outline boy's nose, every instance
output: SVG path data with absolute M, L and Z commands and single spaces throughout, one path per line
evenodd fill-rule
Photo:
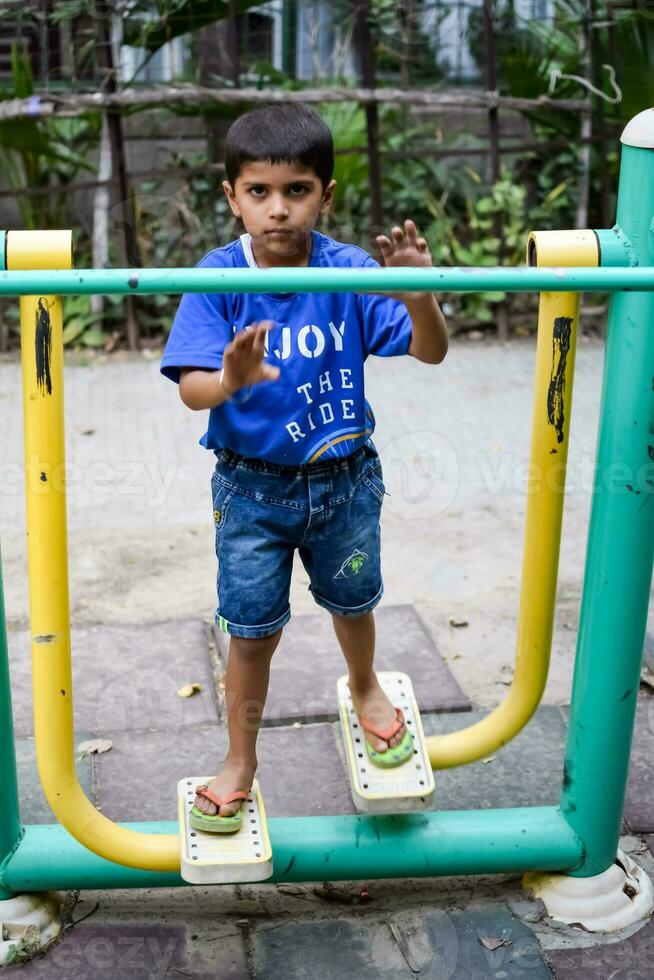
M 270 201 L 270 206 L 269 213 L 271 217 L 279 218 L 282 217 L 287 217 L 289 212 L 286 201 L 281 197 L 272 197 Z

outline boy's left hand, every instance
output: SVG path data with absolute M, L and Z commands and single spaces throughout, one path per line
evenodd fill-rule
M 399 226 L 394 226 L 391 233 L 392 240 L 382 234 L 375 237 L 383 257 L 385 267 L 432 267 L 432 261 L 426 240 L 422 237 L 418 237 L 416 225 L 412 220 L 408 219 L 404 221 L 404 230 Z M 405 303 L 423 300 L 431 296 L 431 292 L 419 292 L 414 291 L 403 293 L 389 293 L 393 298 Z

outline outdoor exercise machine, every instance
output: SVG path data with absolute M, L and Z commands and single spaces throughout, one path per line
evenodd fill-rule
M 6 271 L 0 272 L 0 295 L 19 295 L 21 313 L 28 551 L 36 755 L 42 788 L 58 824 L 22 826 L 19 811 L 4 612 L 0 594 L 0 923 L 37 923 L 45 943 L 57 930 L 50 890 L 182 885 L 181 865 L 190 880 L 263 880 L 285 882 L 525 872 L 525 885 L 543 898 L 552 916 L 596 930 L 621 928 L 648 915 L 654 904 L 650 878 L 618 849 L 654 555 L 654 108 L 632 118 L 623 133 L 616 225 L 610 229 L 531 233 L 527 269 L 483 269 L 71 270 L 71 232 L 8 232 L 0 243 Z M 188 795 L 180 794 L 180 824 L 173 822 L 112 823 L 91 804 L 79 785 L 74 764 L 65 488 L 51 476 L 64 470 L 62 295 L 201 292 L 374 291 L 459 291 L 495 290 L 540 292 L 530 472 L 538 475 L 536 490 L 528 495 L 515 676 L 506 700 L 481 721 L 460 732 L 424 739 L 431 769 L 464 764 L 500 748 L 528 722 L 542 697 L 549 662 L 565 481 L 579 295 L 584 290 L 611 292 L 593 496 L 561 798 L 558 806 L 408 813 L 387 793 L 383 808 L 393 812 L 265 820 L 262 800 L 260 815 L 270 850 L 253 876 L 254 859 L 230 868 L 227 852 L 199 861 L 185 838 Z M 354 760 L 349 765 L 355 803 L 364 808 Z M 0 962 L 12 942 L 0 939 Z M 349 732 L 341 711 L 346 746 Z

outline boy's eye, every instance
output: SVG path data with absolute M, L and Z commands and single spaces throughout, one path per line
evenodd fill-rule
M 307 186 L 300 184 L 295 184 L 290 187 L 290 191 L 293 196 L 299 196 L 307 192 Z
M 253 185 L 249 190 L 250 194 L 256 197 L 262 197 L 265 193 L 265 187 L 262 185 Z

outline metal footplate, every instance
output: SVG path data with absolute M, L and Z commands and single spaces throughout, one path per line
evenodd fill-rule
M 408 729 L 414 741 L 414 753 L 408 760 L 393 768 L 382 768 L 373 764 L 368 755 L 364 743 L 365 733 L 359 724 L 351 700 L 347 675 L 340 676 L 337 685 L 337 693 L 346 760 L 351 783 L 353 800 L 357 809 L 363 812 L 385 814 L 429 810 L 435 784 L 418 708 L 409 675 L 396 671 L 381 671 L 376 673 L 380 684 L 394 706 L 402 709 Z
M 256 777 L 247 799 L 242 802 L 242 825 L 238 831 L 227 833 L 214 833 L 197 830 L 190 826 L 189 817 L 195 798 L 195 787 L 201 784 L 208 784 L 213 776 L 185 777 L 178 782 L 178 807 L 180 831 L 180 874 L 185 881 L 196 884 L 253 882 L 266 880 L 273 874 L 272 851 L 268 833 L 264 804 Z

